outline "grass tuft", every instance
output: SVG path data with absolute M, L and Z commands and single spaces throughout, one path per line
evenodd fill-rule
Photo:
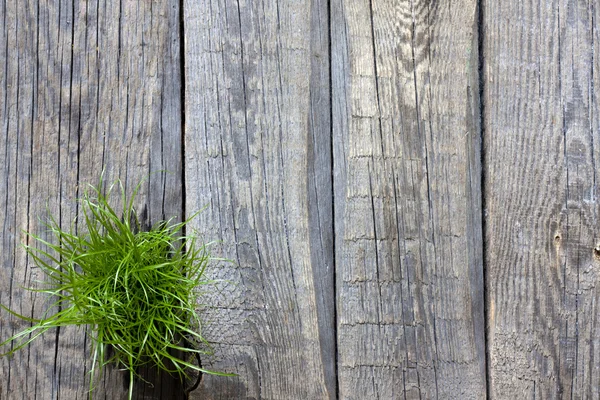
M 197 214 L 182 222 L 164 221 L 145 231 L 141 230 L 134 212 L 133 203 L 140 184 L 129 199 L 119 180 L 112 185 L 105 196 L 101 193 L 102 182 L 96 187 L 91 186 L 80 199 L 83 220 L 79 222 L 81 234 L 63 230 L 52 216 L 46 224 L 56 242 L 47 241 L 32 233 L 26 233 L 45 250 L 32 246 L 23 246 L 46 277 L 44 287 L 30 290 L 50 295 L 53 301 L 42 319 L 34 319 L 18 314 L 0 303 L 0 308 L 19 318 L 31 322 L 32 326 L 1 343 L 0 347 L 13 343 L 12 349 L 1 356 L 13 354 L 50 329 L 68 325 L 87 326 L 87 331 L 93 342 L 93 356 L 90 383 L 90 399 L 92 395 L 94 378 L 98 378 L 107 364 L 115 363 L 130 372 L 129 400 L 132 398 L 134 380 L 138 368 L 147 364 L 152 364 L 163 371 L 186 378 L 189 371 L 222 375 L 229 375 L 204 369 L 192 362 L 198 354 L 207 354 L 209 347 L 192 348 L 191 343 L 208 344 L 200 333 L 201 321 L 196 311 L 198 288 L 213 283 L 205 279 L 204 272 L 211 259 L 206 245 L 199 243 L 196 235 L 182 235 L 183 229 Z M 116 183 L 120 187 L 123 212 L 118 214 L 109 204 L 109 197 Z M 48 315 L 50 309 L 59 309 L 52 315 Z M 107 351 L 111 346 L 114 351 Z

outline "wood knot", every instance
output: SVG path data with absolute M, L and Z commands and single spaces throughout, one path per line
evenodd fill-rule
M 554 241 L 557 245 L 559 243 L 561 239 L 561 235 L 557 233 L 554 237 Z
M 600 260 L 600 244 L 597 244 L 594 248 L 593 250 L 594 256 L 597 260 Z

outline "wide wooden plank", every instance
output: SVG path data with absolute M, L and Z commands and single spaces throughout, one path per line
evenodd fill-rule
M 378 0 L 333 0 L 331 12 L 332 44 L 335 249 L 338 317 L 337 324 L 339 397 L 345 399 L 403 398 L 482 399 L 486 393 L 483 301 L 479 118 L 477 1 L 446 2 Z
M 600 394 L 600 327 L 598 315 L 600 257 L 598 217 L 599 211 L 596 171 L 600 155 L 599 113 L 597 94 L 600 89 L 598 44 L 600 10 L 594 2 L 550 1 L 499 1 L 485 1 L 485 64 L 484 73 L 485 99 L 486 229 L 489 305 L 490 394 L 492 398 L 598 398 Z
M 193 398 L 206 399 L 258 398 L 271 399 L 313 399 L 334 398 L 336 393 L 332 229 L 332 207 L 327 0 L 236 1 L 232 0 L 185 1 L 184 5 L 185 67 L 185 163 L 186 215 L 207 206 L 194 225 L 209 240 L 220 241 L 213 248 L 214 254 L 234 260 L 212 269 L 212 276 L 222 280 L 219 293 L 209 292 L 204 297 L 205 336 L 213 345 L 215 356 L 202 360 L 205 367 L 239 374 L 232 379 L 205 375 Z
M 0 109 L 2 125 L 0 148 L 5 160 L 0 166 L 0 219 L 3 229 L 0 251 L 0 301 L 25 315 L 40 316 L 48 303 L 44 297 L 26 292 L 20 287 L 34 285 L 42 276 L 18 245 L 27 239 L 20 231 L 25 230 L 45 235 L 41 221 L 46 215 L 46 208 L 59 219 L 63 227 L 68 228 L 78 213 L 76 200 L 86 183 L 96 183 L 104 169 L 107 182 L 121 177 L 130 192 L 141 179 L 162 168 L 171 172 L 153 174 L 142 188 L 136 206 L 144 222 L 151 224 L 171 215 L 180 219 L 183 213 L 181 171 L 181 89 L 179 26 L 179 9 L 176 3 L 164 2 L 49 0 L 7 0 L 1 8 L 0 51 Z M 62 398 L 71 399 L 87 397 L 90 363 L 89 341 L 80 328 L 62 328 L 45 335 L 31 346 L 12 357 L 0 359 L 0 399 Z M 170 399 L 182 397 L 182 386 L 166 376 L 156 377 L 153 371 L 139 371 L 154 383 L 154 388 L 142 383 L 136 385 L 136 398 Z M 96 387 L 95 398 L 126 398 L 126 374 L 111 369 Z M 0 338 L 5 339 L 28 325 L 2 312 L 0 316 Z

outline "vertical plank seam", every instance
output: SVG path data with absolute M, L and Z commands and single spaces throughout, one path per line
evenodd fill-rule
M 75 196 L 75 221 L 78 220 L 79 213 L 80 181 L 80 176 L 81 142 L 81 111 L 82 107 L 81 94 L 81 85 L 80 83 L 79 90 L 78 114 L 77 112 L 78 121 L 76 127 L 77 146 L 76 159 Z M 94 366 L 93 364 L 89 363 L 89 370 L 87 362 L 85 362 L 83 367 L 84 383 L 85 385 L 85 377 L 89 377 L 90 383 L 91 385 L 93 382 L 94 376 L 89 373 Z M 85 34 L 86 42 L 85 46 L 86 54 L 88 51 L 88 11 L 89 3 L 86 1 L 85 16 Z M 73 63 L 75 35 L 74 37 L 75 27 L 75 6 L 73 2 L 73 23 L 71 54 L 71 63 Z M 84 356 L 87 352 L 88 346 L 88 336 L 86 333 L 83 337 L 83 342 Z M 73 72 L 74 68 L 71 64 L 71 82 L 69 99 L 73 99 L 72 92 Z M 74 223 L 73 228 L 78 235 L 78 223 Z M 72 111 L 73 109 L 71 104 L 69 120 L 71 120 Z M 99 14 L 99 6 L 95 13 Z M 96 51 L 98 51 L 98 44 L 96 44 Z M 98 24 L 96 24 L 96 29 L 98 29 Z M 98 106 L 95 111 L 98 112 Z M 95 40 L 98 40 L 97 35 Z
M 334 382 L 335 386 L 334 390 L 336 400 L 340 398 L 339 350 L 338 345 L 338 311 L 337 307 L 338 301 L 337 278 L 336 247 L 335 192 L 335 172 L 334 147 L 333 112 L 333 74 L 332 37 L 333 33 L 332 28 L 332 0 L 327 0 L 327 26 L 329 31 L 328 40 L 329 74 L 328 78 L 329 82 L 329 104 L 330 108 L 329 113 L 330 155 L 331 191 L 331 198 L 332 206 L 331 210 L 332 250 L 332 260 L 333 294 L 334 298 L 333 307 L 333 322 L 334 338 L 333 342 L 334 360 Z
M 180 74 L 181 78 L 180 83 L 180 97 L 181 119 L 181 146 L 180 150 L 181 154 L 181 167 L 182 197 L 181 201 L 182 213 L 182 221 L 186 219 L 186 205 L 185 156 L 185 135 L 186 129 L 185 102 L 185 86 L 186 82 L 185 69 L 185 24 L 184 26 L 185 17 L 184 6 L 185 0 L 180 0 L 179 5 L 179 40 L 180 62 Z M 185 235 L 185 224 L 183 227 L 183 235 Z
M 489 297 L 487 273 L 487 263 L 488 259 L 487 255 L 486 236 L 486 211 L 487 207 L 486 198 L 486 182 L 485 178 L 486 174 L 485 153 L 485 120 L 484 87 L 485 83 L 484 58 L 484 0 L 478 0 L 477 5 L 477 26 L 478 56 L 478 79 L 479 101 L 479 120 L 481 179 L 481 204 L 482 260 L 483 299 L 484 325 L 484 355 L 485 385 L 486 399 L 491 399 L 491 375 L 490 354 Z
M 186 104 L 185 100 L 186 92 L 185 55 L 185 0 L 179 0 L 179 43 L 180 61 L 179 65 L 180 71 L 180 98 L 181 120 L 181 142 L 180 146 L 181 168 L 181 220 L 184 221 L 187 219 L 186 210 L 186 167 L 185 163 L 186 157 L 185 145 L 186 139 Z M 185 399 L 189 399 L 189 394 L 199 386 L 203 378 L 203 373 L 199 371 L 199 375 L 195 384 L 189 388 L 184 387 Z M 182 228 L 182 235 L 186 236 L 186 225 L 184 224 Z M 200 368 L 202 368 L 202 361 L 199 355 L 197 359 Z

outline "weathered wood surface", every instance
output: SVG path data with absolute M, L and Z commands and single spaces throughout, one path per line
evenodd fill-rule
M 203 314 L 208 321 L 203 334 L 214 344 L 215 356 L 203 363 L 205 367 L 239 374 L 236 378 L 205 377 L 194 398 L 203 399 L 259 398 L 270 399 L 323 399 L 336 397 L 331 162 L 328 46 L 329 34 L 327 1 L 319 0 L 199 1 L 184 1 L 185 55 L 185 181 L 187 215 L 207 205 L 196 224 L 206 239 L 221 241 L 214 251 L 234 261 L 230 264 L 224 263 L 214 276 L 224 280 L 219 294 L 206 296 L 205 301 L 213 306 Z
M 546 1 L 490 1 L 485 2 L 484 88 L 485 122 L 485 172 L 487 275 L 490 372 L 490 394 L 492 399 L 519 398 L 563 398 L 588 399 L 600 397 L 599 295 L 600 259 L 598 220 L 599 209 L 596 170 L 600 155 L 599 114 L 597 94 L 600 89 L 598 62 L 598 48 L 600 9 L 594 2 Z
M 35 280 L 42 278 L 18 244 L 27 241 L 21 230 L 45 234 L 39 220 L 46 216 L 46 205 L 66 229 L 78 213 L 76 198 L 82 192 L 84 183 L 96 183 L 104 168 L 106 181 L 122 178 L 129 190 L 152 171 L 166 169 L 172 174 L 153 174 L 140 191 L 137 207 L 147 223 L 183 214 L 181 186 L 181 91 L 179 24 L 179 8 L 176 2 L 7 0 L 0 8 L 0 113 L 1 117 L 0 152 L 5 160 L 0 165 L 0 221 L 3 231 L 0 247 L 0 301 L 25 315 L 40 316 L 48 303 L 44 298 L 24 291 L 21 286 L 35 285 Z M 62 328 L 48 334 L 13 357 L 0 359 L 0 399 L 87 399 L 91 353 L 82 329 Z M 182 389 L 169 378 L 153 376 L 152 371 L 143 371 L 156 384 L 154 389 L 145 384 L 136 385 L 136 398 L 181 398 Z M 95 398 L 121 399 L 126 397 L 126 374 L 112 369 L 95 388 Z M 4 340 L 28 325 L 16 321 L 3 312 L 0 316 L 0 338 Z
M 212 270 L 220 289 L 204 296 L 205 336 L 213 343 L 215 355 L 202 361 L 204 367 L 239 374 L 232 379 L 206 375 L 191 399 L 298 399 L 493 398 L 600 398 L 600 366 L 597 280 L 600 266 L 596 172 L 600 128 L 596 95 L 599 90 L 598 9 L 592 2 L 491 0 L 447 2 L 371 0 L 255 0 L 167 1 L 6 0 L 0 7 L 0 153 L 5 157 L 0 166 L 0 301 L 27 315 L 40 316 L 47 302 L 21 289 L 41 278 L 18 244 L 27 240 L 21 230 L 44 233 L 39 219 L 49 210 L 67 227 L 78 214 L 76 196 L 105 169 L 106 181 L 121 177 L 129 189 L 156 170 L 142 189 L 136 206 L 146 223 L 190 214 L 207 205 L 194 224 L 206 240 L 215 240 L 214 253 L 232 260 Z M 89 380 L 89 344 L 78 329 L 60 328 L 9 359 L 0 358 L 0 399 L 85 399 Z M 176 381 L 144 372 L 155 385 L 137 384 L 136 399 L 180 399 L 184 394 Z M 125 374 L 111 369 L 97 387 L 95 398 L 124 399 L 127 390 Z M 0 313 L 0 340 L 28 325 Z M 479 60 L 479 34 L 483 34 L 483 55 Z M 482 177 L 486 210 L 482 214 Z
M 467 0 L 458 2 L 334 0 L 332 4 L 332 44 L 335 247 L 338 323 L 338 365 L 339 397 L 345 399 L 443 398 L 480 399 L 486 395 L 481 220 L 477 10 L 476 1 Z

